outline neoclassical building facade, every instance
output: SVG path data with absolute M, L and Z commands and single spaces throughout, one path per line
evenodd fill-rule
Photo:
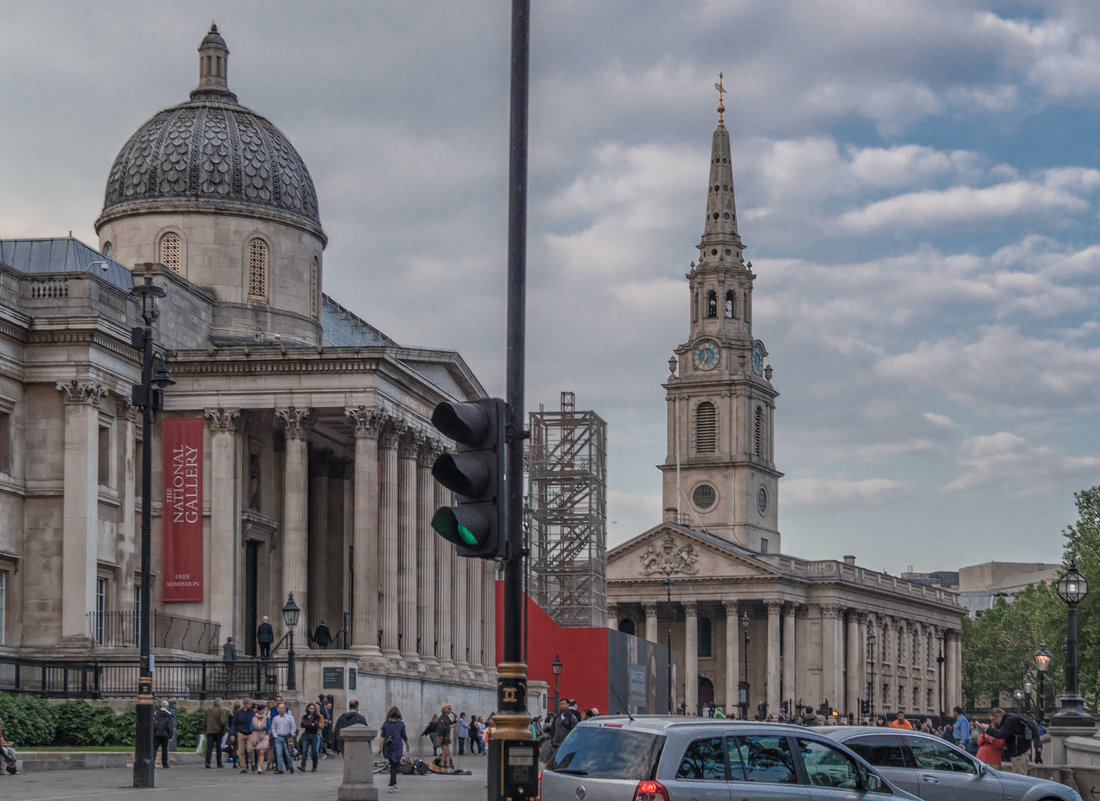
M 152 504 L 153 610 L 236 639 L 241 653 L 255 653 L 255 627 L 265 615 L 281 630 L 280 610 L 290 593 L 302 610 L 298 644 L 308 660 L 305 632 L 324 620 L 337 635 L 337 648 L 324 653 L 357 671 L 359 693 L 378 720 L 388 703 L 412 702 L 425 709 L 460 692 L 486 709 L 495 686 L 493 563 L 461 559 L 429 527 L 432 511 L 448 500 L 429 472 L 434 457 L 445 448 L 428 419 L 441 400 L 483 398 L 485 391 L 457 352 L 400 345 L 322 293 L 324 236 L 313 182 L 297 151 L 270 121 L 240 105 L 228 86 L 228 47 L 214 26 L 199 47 L 200 81 L 188 101 L 156 113 L 122 148 L 109 173 L 96 250 L 73 239 L 0 241 L 0 654 L 33 656 L 107 654 L 122 643 L 139 599 L 141 507 Z M 130 291 L 146 271 L 163 290 L 153 335 L 173 379 L 153 433 L 152 498 L 141 497 L 141 419 L 131 404 L 131 387 L 140 381 L 140 354 L 131 344 L 131 327 L 142 325 L 141 304 Z M 175 499 L 185 492 L 196 513 L 193 537 L 180 552 L 198 556 L 189 572 L 165 575 L 166 551 L 177 552 Z M 197 435 L 181 444 L 192 462 L 177 471 L 163 434 L 172 421 L 190 421 Z M 174 648 L 209 654 L 206 641 Z
M 852 555 L 837 561 L 807 561 L 781 553 L 778 521 L 779 473 L 773 461 L 776 390 L 765 344 L 752 333 L 753 272 L 739 235 L 729 138 L 720 101 L 718 125 L 712 140 L 704 231 L 699 246 L 699 259 L 687 273 L 689 338 L 673 350 L 666 382 L 668 449 L 662 472 L 664 522 L 609 551 L 607 571 L 608 625 L 670 646 L 678 656 L 675 704 L 695 712 L 713 703 L 732 711 L 744 707 L 750 715 L 825 704 L 841 713 L 859 715 L 865 700 L 878 714 L 900 710 L 912 715 L 934 715 L 960 702 L 960 639 L 963 611 L 954 592 L 916 584 L 857 566 Z

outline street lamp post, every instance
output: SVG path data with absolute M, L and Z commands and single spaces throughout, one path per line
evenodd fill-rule
M 1022 682 L 1022 687 L 1024 694 L 1024 705 L 1025 713 L 1029 713 L 1031 704 L 1032 693 L 1035 687 L 1035 682 L 1029 671 L 1027 671 Z
M 554 677 L 555 684 L 554 699 L 554 705 L 551 714 L 556 715 L 560 704 L 559 693 L 559 678 L 563 669 L 563 664 L 560 659 L 560 655 L 556 655 L 552 665 L 552 670 Z
M 945 636 L 942 632 L 937 635 L 938 647 L 938 653 L 937 660 L 939 676 L 939 708 L 941 721 L 945 716 L 945 702 L 944 669 L 945 661 L 944 648 Z
M 1060 697 L 1061 708 L 1051 719 L 1051 726 L 1084 727 L 1094 727 L 1095 723 L 1090 715 L 1084 711 L 1083 699 L 1078 692 L 1077 629 L 1077 605 L 1086 597 L 1088 590 L 1087 582 L 1076 568 L 1075 563 L 1071 561 L 1070 567 L 1057 582 L 1057 593 L 1067 605 L 1067 626 L 1065 680 L 1065 693 Z
M 870 717 L 873 721 L 875 718 L 875 664 L 876 646 L 877 638 L 874 632 L 870 631 L 867 637 L 867 643 L 870 671 L 870 676 L 868 684 L 868 708 Z
M 1043 722 L 1045 710 L 1045 687 L 1044 685 L 1045 673 L 1049 667 L 1052 655 L 1044 644 L 1041 644 L 1039 649 L 1034 656 L 1039 678 L 1038 713 L 1039 723 Z
M 667 624 L 667 689 L 668 699 L 667 704 L 668 710 L 668 714 L 673 714 L 673 682 L 672 659 L 672 622 L 673 612 L 671 598 L 671 593 L 674 583 L 670 575 L 666 575 L 665 585 L 668 609 Z
M 282 609 L 282 614 L 284 623 L 288 629 L 288 645 L 287 690 L 296 690 L 296 673 L 294 643 L 294 628 L 298 623 L 301 610 L 293 599 L 293 593 L 289 592 L 287 602 Z
M 165 290 L 153 283 L 152 263 L 144 263 L 143 282 L 133 287 L 132 294 L 140 298 L 143 325 L 131 328 L 131 345 L 142 353 L 141 383 L 132 387 L 131 404 L 142 409 L 142 477 L 141 560 L 141 586 L 139 592 L 139 675 L 137 691 L 133 787 L 155 787 L 154 770 L 151 632 L 151 601 L 152 428 L 155 412 L 163 408 L 163 388 L 174 383 L 164 364 L 161 354 L 159 368 L 154 370 L 153 322 L 158 317 L 157 299 L 166 295 Z
M 741 716 L 743 720 L 747 720 L 749 693 L 748 672 L 748 647 L 750 642 L 749 629 L 751 620 L 746 611 L 743 615 L 741 621 L 744 634 L 743 663 L 743 674 L 744 694 L 741 701 Z

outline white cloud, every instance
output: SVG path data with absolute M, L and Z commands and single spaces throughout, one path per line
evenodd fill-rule
M 1100 457 L 1082 457 L 1066 455 L 1050 445 L 1031 446 L 1024 438 L 1010 432 L 1003 431 L 992 435 L 968 438 L 963 444 L 964 455 L 961 474 L 945 486 L 944 490 L 956 492 L 970 491 L 996 484 L 1005 484 L 1013 496 L 1026 497 L 1047 492 L 1054 485 L 1095 482 L 1100 474 Z
M 788 478 L 780 484 L 784 504 L 795 507 L 798 513 L 803 514 L 810 510 L 833 509 L 846 506 L 883 506 L 899 502 L 910 496 L 910 491 L 902 481 L 883 478 L 848 479 L 817 477 Z

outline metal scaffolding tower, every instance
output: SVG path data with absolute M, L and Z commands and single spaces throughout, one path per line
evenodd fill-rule
M 530 439 L 528 443 L 528 518 L 530 526 L 531 566 L 534 599 L 560 626 L 606 626 L 606 422 L 592 411 L 576 412 L 574 392 L 561 392 L 561 412 L 547 412 L 542 409 L 530 415 Z

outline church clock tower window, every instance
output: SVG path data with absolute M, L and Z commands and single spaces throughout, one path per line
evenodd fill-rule
M 731 290 L 726 292 L 725 311 L 725 317 L 730 319 L 734 318 L 735 302 L 735 293 Z
M 716 492 L 713 486 L 709 484 L 701 484 L 693 491 L 692 500 L 695 506 L 701 511 L 705 511 L 711 508 L 714 504 L 717 498 Z
M 715 291 L 712 290 L 708 292 L 707 299 L 707 318 L 713 318 L 717 317 L 717 295 Z
M 259 239 L 254 239 L 249 243 L 248 264 L 248 294 L 250 299 L 267 300 L 268 271 L 268 251 L 266 243 Z
M 760 405 L 755 408 L 754 435 L 754 454 L 759 458 L 765 458 L 765 429 L 764 410 Z
M 696 453 L 714 453 L 716 448 L 716 415 L 715 408 L 712 403 L 704 401 L 698 405 L 696 412 Z

